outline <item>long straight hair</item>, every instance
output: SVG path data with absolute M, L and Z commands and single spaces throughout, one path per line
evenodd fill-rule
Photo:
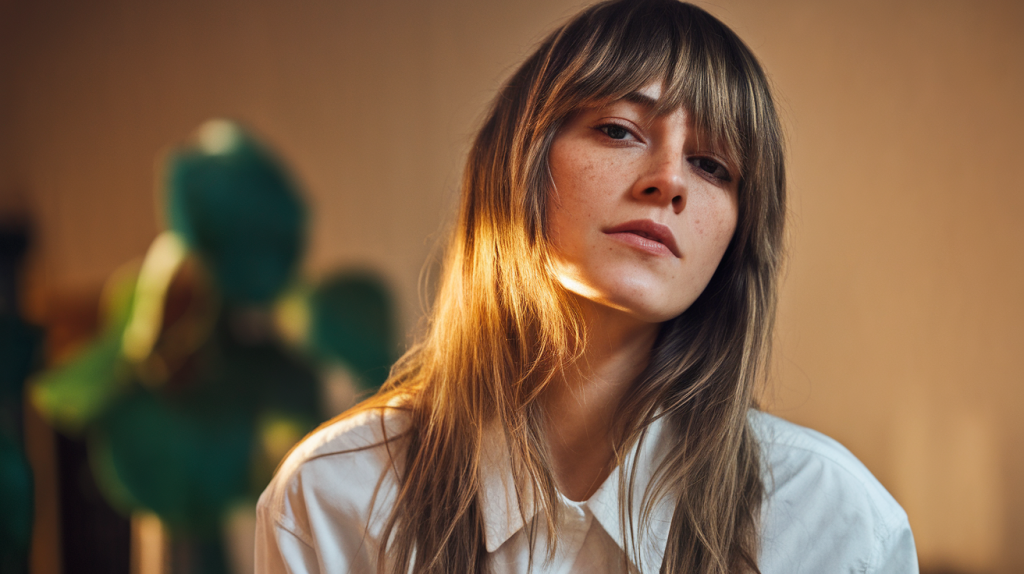
M 579 309 L 551 271 L 545 212 L 551 184 L 547 154 L 557 131 L 573 111 L 619 98 L 657 81 L 664 85 L 656 113 L 683 107 L 693 116 L 695 129 L 740 168 L 738 222 L 733 238 L 706 289 L 684 313 L 662 325 L 647 368 L 635 382 L 616 420 L 629 421 L 616 448 L 621 480 L 620 515 L 628 540 L 627 555 L 637 552 L 637 525 L 627 518 L 637 504 L 646 518 L 655 502 L 669 496 L 675 505 L 662 572 L 679 574 L 757 571 L 758 519 L 764 492 L 759 449 L 747 419 L 768 361 L 785 216 L 785 181 L 782 136 L 766 77 L 753 54 L 730 29 L 700 8 L 673 0 L 623 0 L 593 5 L 548 36 L 499 91 L 470 151 L 464 175 L 459 216 L 448 243 L 436 301 L 424 337 L 397 362 L 383 390 L 354 411 L 389 408 L 399 402 L 412 422 L 394 455 L 399 477 L 397 500 L 384 527 L 378 558 L 379 572 L 406 573 L 484 572 L 488 569 L 480 502 L 482 440 L 486 426 L 501 428 L 508 448 L 514 483 L 532 549 L 539 527 L 527 520 L 525 508 L 538 508 L 545 517 L 551 553 L 557 543 L 558 494 L 547 449 L 540 395 L 584 352 L 586 334 Z M 648 428 L 658 417 L 667 417 L 674 446 L 641 500 L 631 499 L 636 468 L 624 468 L 625 452 L 644 440 Z

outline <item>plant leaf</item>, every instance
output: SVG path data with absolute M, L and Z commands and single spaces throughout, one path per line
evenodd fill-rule
M 203 127 L 204 132 L 219 132 L 201 139 L 200 145 L 178 150 L 170 155 L 167 164 L 167 210 L 170 227 L 206 260 L 226 298 L 242 303 L 261 304 L 271 301 L 280 293 L 292 277 L 304 248 L 306 212 L 295 186 L 278 161 L 233 123 L 217 119 Z M 213 144 L 206 140 L 219 137 Z
M 356 272 L 339 274 L 329 278 L 316 287 L 309 299 L 310 328 L 309 343 L 315 352 L 346 364 L 357 377 L 364 390 L 376 389 L 385 381 L 394 358 L 394 346 L 393 307 L 390 295 L 383 281 L 369 274 Z

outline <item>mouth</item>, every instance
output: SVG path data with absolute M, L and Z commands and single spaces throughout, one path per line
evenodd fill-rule
M 666 226 L 647 219 L 630 221 L 602 230 L 606 234 L 632 245 L 642 250 L 655 254 L 670 254 L 679 259 L 681 255 L 672 231 Z

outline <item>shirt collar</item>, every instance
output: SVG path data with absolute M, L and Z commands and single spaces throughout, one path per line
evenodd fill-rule
M 495 423 L 487 427 L 484 431 L 481 458 L 481 479 L 482 509 L 487 553 L 493 552 L 524 526 L 524 513 L 526 520 L 531 520 L 535 512 L 532 503 L 532 496 L 528 496 L 521 515 L 515 490 L 507 441 L 499 424 Z
M 635 564 L 633 552 L 628 556 L 631 563 L 642 572 L 657 572 L 660 568 L 664 555 L 675 502 L 671 497 L 661 497 L 653 506 L 648 520 L 642 523 L 641 514 L 645 492 L 653 479 L 655 471 L 667 454 L 673 442 L 666 435 L 669 431 L 664 418 L 658 418 L 651 426 L 644 441 L 627 455 L 624 468 L 628 471 L 636 463 L 636 478 L 632 490 L 631 522 L 638 538 L 629 546 L 638 549 L 640 564 Z M 510 459 L 504 435 L 499 426 L 493 425 L 484 432 L 482 459 L 482 505 L 486 550 L 490 553 L 496 550 L 524 526 L 524 516 L 528 522 L 536 514 L 531 497 L 527 495 L 523 515 L 519 510 L 512 476 Z M 618 546 L 625 551 L 628 531 L 624 533 L 619 515 L 620 469 L 615 469 L 585 505 Z

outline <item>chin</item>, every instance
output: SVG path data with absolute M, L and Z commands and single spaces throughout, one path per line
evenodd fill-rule
M 670 298 L 659 292 L 648 291 L 639 296 L 625 296 L 606 293 L 601 297 L 590 299 L 595 303 L 618 311 L 639 322 L 653 324 L 662 323 L 681 315 L 689 306 L 691 302 L 673 302 Z
M 601 278 L 589 277 L 583 274 L 561 273 L 558 278 L 563 287 L 584 301 L 607 309 L 611 309 L 642 323 L 661 323 L 677 317 L 685 311 L 696 297 L 683 297 L 679 286 L 665 285 L 663 280 L 652 280 L 648 277 L 638 276 L 633 268 L 627 271 L 603 273 Z
M 632 317 L 641 322 L 652 324 L 659 324 L 670 320 L 680 315 L 685 309 L 679 311 L 662 309 L 653 307 L 641 306 L 636 306 L 625 311 Z

